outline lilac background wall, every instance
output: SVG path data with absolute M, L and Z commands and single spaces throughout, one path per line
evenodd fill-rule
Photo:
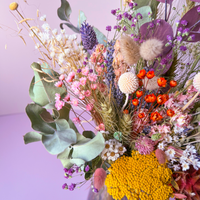
M 33 72 L 30 67 L 33 61 L 38 61 L 39 53 L 35 49 L 32 40 L 27 35 L 26 31 L 22 32 L 27 44 L 26 47 L 16 33 L 17 27 L 14 21 L 15 19 L 10 11 L 8 7 L 12 0 L 1 0 L 0 13 L 0 74 L 0 163 L 0 200 L 41 200 L 45 199 L 50 200 L 74 200 L 78 199 L 83 200 L 87 199 L 89 183 L 79 190 L 73 192 L 62 190 L 62 184 L 67 181 L 63 176 L 63 168 L 59 160 L 54 156 L 49 154 L 40 142 L 27 145 L 23 144 L 23 135 L 31 130 L 31 125 L 29 120 L 24 111 L 27 104 L 31 102 L 28 92 L 30 82 L 33 76 Z M 79 10 L 83 10 L 88 18 L 88 22 L 92 25 L 94 25 L 106 35 L 105 26 L 114 24 L 115 18 L 110 14 L 110 10 L 118 7 L 120 1 L 114 0 L 103 0 L 99 1 L 95 0 L 69 0 L 72 10 L 71 21 L 75 24 L 77 24 Z M 16 0 L 20 5 L 19 11 L 22 11 L 25 17 L 36 18 L 36 10 L 39 9 L 42 14 L 46 14 L 48 22 L 52 29 L 59 28 L 60 21 L 57 16 L 57 9 L 60 5 L 60 0 L 26 0 L 27 4 L 22 0 Z M 68 29 L 65 30 L 70 34 L 73 33 Z M 76 181 L 73 178 L 68 183 Z M 7 44 L 7 50 L 4 49 Z M 83 180 L 78 178 L 79 181 Z

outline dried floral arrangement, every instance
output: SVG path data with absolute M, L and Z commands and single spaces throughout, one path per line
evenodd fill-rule
M 84 13 L 80 12 L 78 26 L 74 26 L 70 21 L 71 8 L 68 1 L 61 0 L 61 6 L 58 10 L 58 16 L 62 21 L 60 33 L 57 29 L 52 30 L 46 20 L 46 16 L 38 16 L 43 24 L 36 26 L 29 26 L 29 18 L 24 19 L 18 9 L 18 3 L 10 3 L 10 9 L 17 12 L 22 19 L 18 23 L 28 25 L 31 37 L 41 54 L 40 63 L 33 63 L 31 67 L 35 73 L 30 85 L 29 94 L 34 103 L 29 104 L 26 108 L 26 112 L 31 121 L 34 131 L 28 133 L 23 137 L 26 144 L 37 141 L 41 141 L 49 153 L 57 156 L 63 164 L 66 179 L 72 178 L 75 173 L 84 174 L 84 181 L 80 183 L 66 182 L 61 188 L 72 191 L 89 181 L 92 186 L 94 194 L 100 192 L 105 184 L 108 192 L 114 199 L 118 200 L 124 197 L 130 200 L 166 200 L 170 198 L 194 200 L 200 199 L 200 67 L 199 43 L 200 39 L 200 6 L 194 4 L 200 0 L 186 1 L 187 5 L 180 9 L 172 7 L 173 0 L 125 0 L 121 8 L 110 11 L 116 18 L 116 26 L 106 26 L 107 31 L 115 30 L 115 34 L 112 40 L 108 38 L 96 28 L 89 24 Z M 91 123 L 92 119 L 95 125 L 93 130 L 84 130 L 83 122 Z M 172 9 L 177 12 L 178 21 L 169 20 Z M 159 5 L 164 5 L 164 20 L 160 16 Z M 73 30 L 77 34 L 67 35 L 64 26 Z M 83 133 L 79 133 L 75 125 L 83 127 Z M 76 117 L 71 120 L 68 115 L 72 111 Z M 83 112 L 90 115 L 91 119 L 84 119 Z M 77 113 L 74 107 L 79 107 L 83 113 Z M 171 27 L 176 24 L 176 31 Z

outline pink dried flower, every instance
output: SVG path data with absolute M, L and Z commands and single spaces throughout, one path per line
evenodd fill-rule
M 79 89 L 80 83 L 81 82 L 75 81 L 74 81 L 71 86 L 72 90 L 74 90 Z
M 68 94 L 64 97 L 63 101 L 66 101 L 64 102 L 70 101 L 70 94 Z
M 75 72 L 70 72 L 67 78 L 66 79 L 67 82 L 72 82 L 75 76 Z
M 92 90 L 96 90 L 97 88 L 97 84 L 91 84 L 91 88 Z
M 63 81 L 65 79 L 65 75 L 63 74 L 61 74 L 59 78 L 60 81 Z
M 55 96 L 55 100 L 57 101 L 61 99 L 61 97 L 59 93 L 56 93 Z
M 79 104 L 78 99 L 72 99 L 71 103 L 72 103 L 73 106 L 78 106 L 78 102 Z
M 86 76 L 87 76 L 89 72 L 89 68 L 87 67 L 86 67 L 82 69 L 82 74 Z
M 81 77 L 83 78 L 79 78 L 81 79 L 79 80 L 81 85 L 84 86 L 86 85 L 87 79 L 86 77 Z
M 99 131 L 105 131 L 105 126 L 102 122 L 101 124 L 98 124 L 100 125 L 95 128 Z
M 80 124 L 81 122 L 80 118 L 77 117 L 72 120 L 75 124 Z
M 93 105 L 89 103 L 89 104 L 86 105 L 86 109 L 87 111 L 91 111 L 93 109 Z
M 85 96 L 88 97 L 91 95 L 91 94 L 90 90 L 86 90 L 88 91 L 85 91 Z
M 97 75 L 95 74 L 90 74 L 89 73 L 88 78 L 91 82 L 95 82 L 97 79 Z
M 79 99 L 84 100 L 85 98 L 85 96 L 83 94 L 79 94 Z
M 138 150 L 140 154 L 145 154 L 143 155 L 150 154 L 154 149 L 154 145 L 155 145 L 154 141 L 153 141 L 149 138 L 145 136 L 142 136 L 138 139 L 137 140 L 135 144 L 136 149 Z
M 55 106 L 57 110 L 61 110 L 62 108 L 65 104 L 63 101 L 58 100 L 58 102 L 57 100 Z
M 98 168 L 95 170 L 94 177 L 94 187 L 99 190 L 104 186 L 104 183 L 107 175 L 105 170 L 102 168 Z
M 63 83 L 62 81 L 59 81 L 55 83 L 55 86 L 58 87 L 62 87 Z

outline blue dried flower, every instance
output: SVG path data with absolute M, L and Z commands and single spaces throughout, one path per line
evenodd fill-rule
M 97 41 L 96 34 L 94 30 L 92 29 L 94 28 L 87 23 L 85 21 L 81 26 L 80 30 L 82 42 L 84 47 L 87 50 L 89 50 L 94 49 L 92 48 L 96 45 Z

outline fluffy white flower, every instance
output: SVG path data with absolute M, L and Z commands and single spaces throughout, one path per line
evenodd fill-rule
M 173 159 L 175 155 L 175 153 L 174 149 L 170 148 L 166 151 L 165 152 L 166 156 L 167 155 L 168 160 Z
M 185 171 L 189 169 L 189 164 L 185 162 L 183 162 L 181 166 L 182 166 L 182 170 Z
M 165 141 L 168 143 L 172 143 L 172 137 L 170 135 L 166 135 L 165 137 Z
M 158 148 L 162 150 L 165 150 L 165 146 L 167 146 L 163 143 L 165 142 L 161 142 L 160 144 L 159 142 Z
M 49 32 L 50 28 L 49 24 L 48 23 L 44 23 L 42 26 L 43 29 L 47 32 Z
M 59 30 L 55 29 L 51 32 L 55 35 L 59 34 L 58 33 L 58 31 Z
M 178 164 L 173 166 L 174 170 L 175 171 L 179 171 L 180 170 L 180 166 Z
M 198 159 L 194 159 L 196 160 L 193 160 L 192 164 L 194 168 L 194 169 L 198 170 L 200 167 L 200 161 Z
M 38 42 L 35 46 L 35 49 L 39 49 L 40 48 L 40 44 Z
M 44 15 L 40 17 L 41 22 L 42 21 L 46 21 L 46 15 Z

